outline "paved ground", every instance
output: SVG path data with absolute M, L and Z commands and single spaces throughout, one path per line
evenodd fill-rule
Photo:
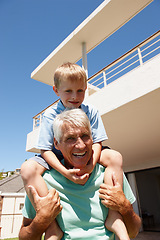
M 139 233 L 137 237 L 136 236 L 135 240 L 160 240 L 160 232 L 142 232 L 140 233 Z

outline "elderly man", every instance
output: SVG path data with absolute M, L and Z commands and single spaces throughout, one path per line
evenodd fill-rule
M 113 176 L 114 187 L 107 187 L 103 182 L 105 169 L 102 165 L 97 164 L 92 173 L 88 176 L 88 181 L 83 185 L 76 184 L 67 179 L 54 169 L 45 172 L 43 177 L 47 184 L 49 191 L 48 195 L 46 197 L 40 198 L 32 187 L 31 188 L 36 209 L 36 212 L 27 197 L 23 211 L 23 223 L 19 235 L 19 240 L 39 240 L 51 223 L 55 218 L 63 232 L 64 232 L 63 239 L 83 239 L 87 240 L 92 239 L 97 239 L 101 240 L 105 239 L 114 239 L 114 234 L 105 228 L 104 224 L 108 211 L 107 207 L 120 212 L 129 234 L 133 238 L 135 237 L 139 230 L 141 222 L 139 217 L 134 212 L 131 204 L 136 201 L 125 177 L 123 181 L 124 189 L 124 194 L 114 175 Z M 92 156 L 92 141 L 90 125 L 89 121 L 85 113 L 79 109 L 73 109 L 62 113 L 57 116 L 54 122 L 54 130 L 55 138 L 54 143 L 56 148 L 61 151 L 64 157 L 63 164 L 68 168 L 75 168 L 84 169 Z M 56 189 L 59 193 L 59 197 L 56 191 Z

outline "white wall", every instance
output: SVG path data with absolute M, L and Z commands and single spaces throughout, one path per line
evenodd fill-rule
M 104 114 L 113 110 L 146 94 L 160 87 L 160 55 L 157 55 L 156 57 L 145 63 L 144 64 L 144 65 L 134 69 L 118 79 L 108 85 L 104 88 L 88 97 L 86 97 L 87 102 L 91 104 L 96 107 L 99 111 L 101 115 L 105 115 Z M 117 102 L 117 97 L 115 96 L 118 96 L 118 100 Z
M 20 194 L 20 196 L 4 196 L 3 198 L 3 202 L 1 220 L 1 239 L 18 237 L 18 235 L 22 222 L 22 213 L 20 208 L 21 204 L 24 204 L 25 196 L 25 194 Z

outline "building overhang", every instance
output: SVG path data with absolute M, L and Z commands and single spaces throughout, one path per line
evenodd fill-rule
M 120 28 L 149 4 L 154 0 L 106 0 L 98 7 L 67 37 L 47 58 L 31 73 L 31 78 L 39 81 L 49 85 L 53 85 L 53 75 L 57 67 L 66 61 L 75 62 L 79 61 L 82 57 L 82 43 L 86 43 L 86 52 L 88 53 Z

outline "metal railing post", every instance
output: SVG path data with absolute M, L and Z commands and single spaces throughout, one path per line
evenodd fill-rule
M 140 65 L 141 67 L 143 64 L 143 62 L 140 48 L 138 46 L 137 51 L 138 49 L 138 53 Z
M 107 83 L 105 71 L 103 71 L 103 75 L 104 85 L 105 88 L 107 85 Z
M 42 119 L 42 114 L 40 114 L 39 127 L 41 125 Z
M 33 118 L 33 130 L 35 130 L 35 118 Z

